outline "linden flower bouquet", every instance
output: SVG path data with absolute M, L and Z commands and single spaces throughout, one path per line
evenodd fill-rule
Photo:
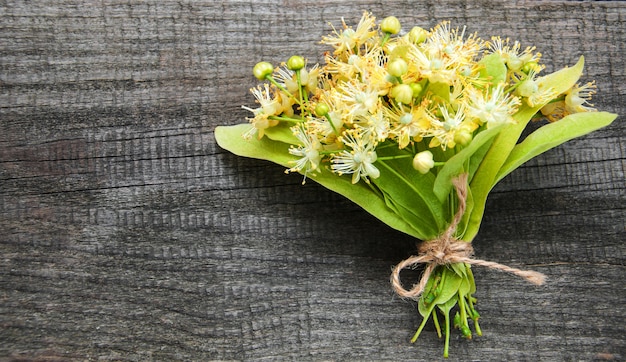
M 321 40 L 332 48 L 325 56 L 325 66 L 309 66 L 301 56 L 293 56 L 277 68 L 266 62 L 260 62 L 253 69 L 254 76 L 265 82 L 251 90 L 258 104 L 256 108 L 243 107 L 252 113 L 248 123 L 215 129 L 215 135 L 220 146 L 238 155 L 268 160 L 287 167 L 287 172 L 297 172 L 348 198 L 390 226 L 423 241 L 417 255 L 402 262 L 394 269 L 391 278 L 393 288 L 400 296 L 417 300 L 419 313 L 424 317 L 412 341 L 417 338 L 430 317 L 440 337 L 445 334 L 444 356 L 448 355 L 450 332 L 454 326 L 467 338 L 481 333 L 474 294 L 476 290 L 471 265 L 480 265 L 515 273 L 536 284 L 543 283 L 544 275 L 474 258 L 471 243 L 479 230 L 489 192 L 497 182 L 528 160 L 557 145 L 610 124 L 617 115 L 594 110 L 588 102 L 595 90 L 594 83 L 578 84 L 583 68 L 583 57 L 573 66 L 541 77 L 540 53 L 529 47 L 523 49 L 519 43 L 496 37 L 486 41 L 444 22 L 429 31 L 415 26 L 406 34 L 400 35 L 400 22 L 394 17 L 387 17 L 378 26 L 372 14 L 365 13 L 355 28 L 344 26 Z M 400 269 L 426 264 L 422 279 L 408 291 L 403 287 L 399 277 Z M 521 134 L 529 122 L 543 118 L 549 120 L 521 140 Z

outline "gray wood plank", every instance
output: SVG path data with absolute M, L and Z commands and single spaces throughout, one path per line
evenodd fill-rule
M 239 123 L 248 114 L 239 107 L 253 101 L 247 90 L 257 83 L 249 71 L 260 59 L 278 63 L 294 53 L 321 62 L 320 37 L 331 31 L 327 23 L 356 22 L 364 9 L 378 16 L 397 15 L 405 26 L 429 27 L 444 19 L 484 37 L 502 35 L 539 48 L 550 72 L 586 56 L 586 79 L 595 79 L 600 91 L 594 102 L 599 109 L 626 114 L 626 6 L 624 2 L 558 1 L 314 1 L 94 1 L 0 1 L 0 314 L 0 359 L 14 360 L 439 360 L 443 346 L 430 326 L 415 345 L 408 342 L 420 320 L 414 304 L 395 298 L 387 281 L 392 266 L 415 251 L 413 239 L 392 230 L 351 203 L 311 182 L 302 187 L 299 175 L 284 175 L 282 168 L 265 162 L 237 158 L 215 145 L 214 126 Z M 493 191 L 475 248 L 479 257 L 546 273 L 548 285 L 536 288 L 506 274 L 475 269 L 484 336 L 467 342 L 454 334 L 449 360 L 621 360 L 626 358 L 625 219 L 625 126 L 622 117 L 610 127 L 547 152 L 508 177 Z M 418 272 L 405 272 L 405 279 L 419 278 Z

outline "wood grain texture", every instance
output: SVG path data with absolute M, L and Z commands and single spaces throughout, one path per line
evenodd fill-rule
M 298 175 L 285 176 L 281 167 L 231 155 L 214 144 L 214 126 L 241 122 L 247 114 L 239 106 L 254 102 L 247 89 L 257 84 L 249 70 L 260 59 L 277 63 L 296 53 L 321 62 L 320 37 L 331 31 L 327 23 L 356 22 L 364 9 L 378 16 L 397 15 L 405 26 L 432 26 L 445 19 L 483 37 L 501 34 L 539 48 L 550 72 L 586 56 L 586 80 L 596 79 L 599 90 L 595 103 L 599 109 L 626 114 L 626 2 L 570 1 L 313 1 L 128 1 L 8 1 L 0 1 L 0 357 L 5 360 L 438 360 L 444 347 L 430 326 L 415 345 L 408 342 L 420 321 L 414 304 L 394 298 L 387 280 L 392 266 L 414 251 L 414 240 L 392 230 L 347 201 L 315 184 L 301 185 Z M 450 360 L 580 361 L 625 359 L 626 193 L 624 182 L 626 129 L 622 115 L 612 126 L 543 154 L 506 178 L 489 197 L 484 224 L 475 243 L 478 257 L 545 272 L 549 279 L 547 286 L 533 287 L 505 274 L 476 269 L 480 313 L 485 335 L 468 342 L 454 334 Z M 405 272 L 405 279 L 418 278 L 418 272 Z

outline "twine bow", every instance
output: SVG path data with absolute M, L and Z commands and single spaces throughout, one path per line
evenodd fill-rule
M 419 255 L 407 258 L 394 267 L 390 278 L 392 286 L 397 294 L 402 297 L 417 299 L 424 290 L 430 276 L 436 266 L 454 263 L 464 263 L 481 266 L 515 274 L 536 285 L 542 285 L 546 278 L 544 274 L 538 272 L 518 269 L 494 262 L 472 258 L 473 250 L 471 243 L 459 240 L 454 237 L 456 229 L 463 216 L 466 208 L 468 174 L 463 173 L 451 181 L 456 190 L 459 202 L 459 207 L 449 227 L 438 238 L 422 243 L 419 248 Z M 409 291 L 403 288 L 400 278 L 400 271 L 406 268 L 413 267 L 426 262 L 426 268 L 418 284 L 415 284 Z

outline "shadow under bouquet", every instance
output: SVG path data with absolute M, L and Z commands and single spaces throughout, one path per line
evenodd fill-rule
M 303 57 L 295 55 L 279 67 L 263 61 L 254 66 L 253 74 L 264 83 L 250 90 L 258 102 L 256 108 L 243 107 L 253 114 L 245 124 L 216 127 L 215 134 L 219 146 L 238 155 L 272 161 L 287 168 L 286 172 L 296 172 L 348 198 L 391 227 L 423 241 L 417 255 L 401 262 L 393 270 L 390 283 L 399 296 L 416 300 L 423 321 L 411 341 L 416 340 L 427 321 L 431 317 L 439 336 L 445 335 L 444 356 L 448 356 L 450 332 L 454 326 L 467 338 L 481 334 L 475 296 L 476 288 L 471 266 L 479 265 L 514 273 L 537 285 L 544 282 L 542 274 L 474 258 L 471 242 L 479 230 L 489 192 L 497 182 L 525 162 L 551 148 L 610 124 L 617 115 L 596 111 L 589 102 L 596 89 L 593 83 L 579 84 L 584 62 L 582 57 L 574 66 L 543 76 L 539 53 L 530 47 L 522 49 L 520 43 L 494 37 L 487 41 L 443 22 L 428 31 L 416 26 L 403 35 L 397 17 L 387 17 L 379 25 L 371 14 L 365 12 L 355 29 L 344 24 L 321 40 L 331 48 L 325 55 L 325 66 L 309 66 Z M 401 283 L 400 270 L 418 265 L 426 265 L 421 280 L 408 290 Z M 525 137 L 521 134 L 531 121 L 544 122 Z

